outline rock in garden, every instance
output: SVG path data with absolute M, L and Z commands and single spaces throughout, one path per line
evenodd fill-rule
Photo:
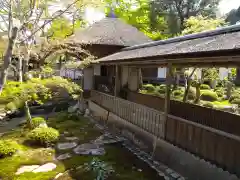
M 65 143 L 58 143 L 57 148 L 60 150 L 71 149 L 77 146 L 77 143 L 73 142 L 69 142 Z
M 101 145 L 104 144 L 111 144 L 121 142 L 124 140 L 122 139 L 117 137 L 113 137 L 111 134 L 107 133 L 103 135 L 102 135 L 95 140 L 94 143 L 97 144 Z
M 36 169 L 35 169 L 31 172 L 37 173 L 42 172 L 46 172 L 54 170 L 57 166 L 55 165 L 57 164 L 52 163 L 49 163 L 45 164 L 41 166 Z
M 64 160 L 72 157 L 70 153 L 64 153 L 66 154 L 59 155 L 57 158 L 57 160 Z
M 19 168 L 15 174 L 17 175 L 27 172 L 31 172 L 36 169 L 40 167 L 39 165 L 32 165 L 28 166 L 23 166 Z
M 64 138 L 68 141 L 73 141 L 80 140 L 76 137 L 66 137 Z
M 78 146 L 73 150 L 76 154 L 81 155 L 104 155 L 105 153 L 105 152 L 104 148 L 100 147 L 98 146 L 100 145 L 87 143 L 85 144 L 83 144 Z

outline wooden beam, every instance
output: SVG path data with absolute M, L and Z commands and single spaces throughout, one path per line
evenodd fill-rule
M 118 97 L 117 96 L 119 95 L 120 89 L 120 78 L 119 73 L 120 75 L 119 70 L 119 65 L 116 65 L 115 68 L 115 81 L 114 96 Z
M 165 99 L 164 114 L 164 136 L 166 136 L 166 129 L 168 128 L 166 128 L 168 116 L 169 111 L 170 107 L 170 100 L 171 90 L 172 74 L 172 65 L 170 62 L 167 66 L 166 77 L 166 86 Z

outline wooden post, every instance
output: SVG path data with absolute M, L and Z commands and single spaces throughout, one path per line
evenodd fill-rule
M 115 81 L 114 96 L 116 96 L 116 98 L 119 94 L 120 88 L 120 84 L 119 71 L 119 67 L 117 64 L 115 67 Z
M 165 99 L 164 114 L 164 138 L 166 138 L 166 128 L 168 116 L 169 111 L 170 107 L 170 100 L 171 90 L 172 74 L 172 65 L 170 62 L 167 66 L 166 71 L 166 86 Z

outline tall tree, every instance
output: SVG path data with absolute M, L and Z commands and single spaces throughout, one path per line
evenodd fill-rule
M 154 40 L 164 39 L 170 36 L 168 34 L 168 29 L 166 20 L 163 16 L 155 18 L 151 18 L 151 1 L 149 0 L 132 0 L 128 1 L 122 0 L 115 1 L 117 0 L 106 0 L 107 7 L 106 10 L 106 14 L 110 13 L 110 11 L 114 11 L 115 15 L 119 18 L 123 19 L 124 20 L 129 24 L 130 24 L 138 29 Z
M 163 11 L 167 12 L 169 17 L 177 17 L 177 18 L 179 22 L 179 26 L 180 30 L 184 30 L 184 24 L 185 20 L 186 20 L 192 16 L 197 16 L 199 15 L 211 17 L 216 17 L 216 13 L 217 7 L 220 1 L 221 0 L 154 0 L 152 4 L 152 9 L 156 9 L 153 12 L 155 17 L 161 16 Z

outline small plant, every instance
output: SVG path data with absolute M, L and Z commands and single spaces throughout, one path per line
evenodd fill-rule
M 155 91 L 155 87 L 151 84 L 145 84 L 144 86 L 143 84 L 143 88 L 142 86 L 143 90 L 146 90 L 148 92 L 154 92 Z
M 183 95 L 183 91 L 181 90 L 174 90 L 172 93 L 174 97 L 181 96 Z
M 40 127 L 36 128 L 30 132 L 29 132 L 28 136 L 27 136 L 30 141 L 40 145 L 48 146 L 53 143 L 54 143 L 58 140 L 59 136 L 59 134 L 58 130 L 54 129 L 55 128 L 45 127 Z
M 42 124 L 46 123 L 46 120 L 42 117 L 34 117 L 33 119 L 32 117 L 32 122 L 33 128 L 37 128 L 38 127 Z
M 240 105 L 240 99 L 236 99 L 238 98 L 235 99 L 230 102 L 233 104 L 235 104 Z
M 200 95 L 201 100 L 210 101 L 217 101 L 218 100 L 218 96 L 217 93 L 210 90 L 205 90 L 201 92 L 201 97 Z
M 8 156 L 12 156 L 19 148 L 19 146 L 17 142 L 16 141 L 6 140 L 0 140 L 0 158 L 6 157 Z
M 97 158 L 93 158 L 91 162 L 87 164 L 86 169 L 86 170 L 91 171 L 93 171 L 96 175 L 96 180 L 104 180 L 108 178 L 110 174 L 114 172 L 114 170 L 112 166 L 105 162 L 100 160 Z
M 165 94 L 166 90 L 166 85 L 165 84 L 161 84 L 161 85 L 157 87 L 156 91 L 160 94 Z
M 233 103 L 231 102 L 236 99 L 240 99 L 240 94 L 237 92 L 234 93 L 234 95 L 233 93 L 229 99 L 229 102 Z
M 216 89 L 215 90 L 216 94 L 217 92 L 218 97 L 222 98 L 224 95 L 224 89 L 222 88 L 218 88 Z
M 200 89 L 205 90 L 210 90 L 211 89 L 209 85 L 205 84 L 201 84 L 200 87 Z
M 15 102 L 10 102 L 6 105 L 5 109 L 12 112 L 17 110 L 17 108 L 15 104 L 13 103 Z
M 211 102 L 205 102 L 202 104 L 204 107 L 213 108 L 214 106 L 215 105 Z

